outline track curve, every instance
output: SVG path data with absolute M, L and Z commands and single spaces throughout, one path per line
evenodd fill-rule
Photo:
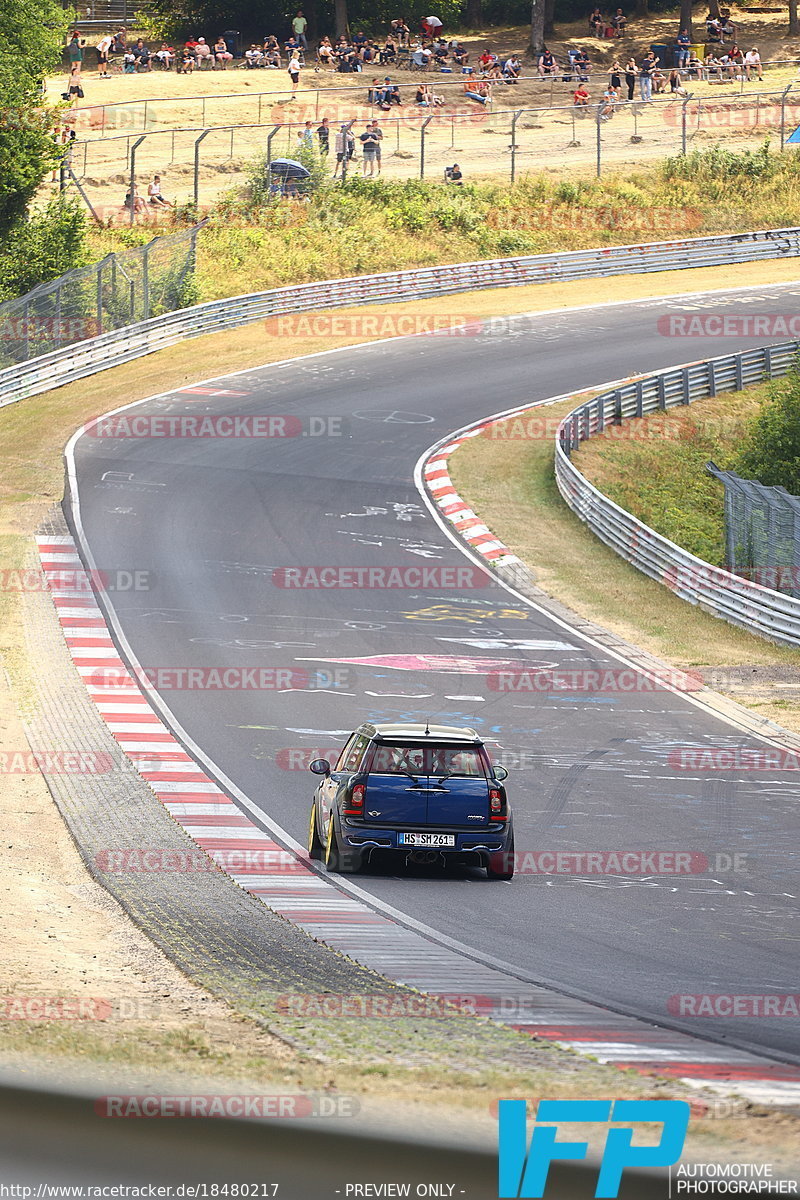
M 226 376 L 203 391 L 177 391 L 136 405 L 137 415 L 287 414 L 305 423 L 309 436 L 277 439 L 75 438 L 71 517 L 100 569 L 152 572 L 152 589 L 106 596 L 105 603 L 137 660 L 147 667 L 280 667 L 315 671 L 344 665 L 352 674 L 342 691 L 166 691 L 161 697 L 182 729 L 244 794 L 299 841 L 304 840 L 311 786 L 307 772 L 289 769 L 289 752 L 332 749 L 362 719 L 420 719 L 469 724 L 527 762 L 511 779 L 519 850 L 651 849 L 749 854 L 747 876 L 622 879 L 521 874 L 512 885 L 487 884 L 477 872 L 409 878 L 377 872 L 359 877 L 359 889 L 481 954 L 502 960 L 527 976 L 658 1021 L 668 1019 L 670 995 L 689 993 L 789 993 L 796 987 L 797 867 L 790 850 L 798 830 L 797 787 L 790 773 L 676 773 L 667 766 L 670 748 L 687 745 L 748 746 L 757 742 L 673 693 L 557 697 L 493 693 L 485 688 L 486 658 L 549 664 L 566 669 L 620 666 L 603 648 L 495 587 L 460 593 L 450 588 L 330 590 L 276 588 L 273 569 L 329 565 L 459 567 L 465 560 L 427 513 L 412 482 L 419 454 L 449 431 L 495 410 L 715 353 L 719 339 L 666 339 L 656 331 L 659 315 L 688 307 L 784 313 L 800 290 L 795 284 L 714 296 L 641 302 L 525 317 L 471 338 L 405 338 Z M 696 1032 L 747 1044 L 786 1061 L 800 1062 L 792 1021 L 746 1017 L 698 1021 Z M 344 436 L 311 436 L 331 416 L 344 422 Z

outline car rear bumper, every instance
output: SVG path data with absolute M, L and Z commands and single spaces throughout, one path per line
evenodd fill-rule
M 485 854 L 505 851 L 511 838 L 511 825 L 500 829 L 456 830 L 439 827 L 415 827 L 416 832 L 454 835 L 455 844 L 451 846 L 417 847 L 403 844 L 400 840 L 401 834 L 410 831 L 381 827 L 371 827 L 344 820 L 342 824 L 342 835 L 346 844 L 354 849 L 361 849 L 368 851 L 381 849 L 412 853 L 417 849 L 434 850 L 444 855 Z

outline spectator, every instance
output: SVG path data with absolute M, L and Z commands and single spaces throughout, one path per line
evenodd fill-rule
M 67 97 L 75 108 L 79 100 L 84 98 L 84 93 L 82 85 L 81 66 L 81 61 L 76 61 L 72 63 L 68 84 L 68 88 Z
M 653 88 L 656 94 L 660 94 L 665 91 L 667 79 L 658 62 L 657 61 L 651 76 Z
M 382 107 L 388 108 L 393 104 L 402 107 L 402 103 L 399 92 L 399 86 L 391 81 L 391 77 L 385 77 L 384 82 L 381 101 Z
M 452 167 L 445 168 L 445 182 L 459 186 L 463 186 L 463 176 L 458 163 L 454 163 Z
M 379 52 L 379 63 L 384 64 L 394 64 L 397 59 L 397 45 L 391 36 L 387 36 L 383 49 Z
M 708 42 L 717 43 L 722 42 L 722 26 L 719 20 L 709 14 L 706 21 L 707 37 Z
M 325 36 L 321 40 L 317 48 L 316 55 L 317 61 L 320 66 L 327 68 L 333 68 L 335 64 L 334 61 L 333 49 L 329 37 Z
M 196 58 L 198 65 L 202 67 L 203 63 L 206 62 L 213 66 L 214 54 L 206 42 L 204 37 L 199 37 L 194 47 Z
M 625 79 L 627 90 L 627 98 L 630 103 L 634 100 L 634 91 L 636 78 L 639 73 L 639 69 L 636 64 L 634 58 L 630 57 L 626 63 L 625 72 Z
M 741 73 L 743 62 L 743 55 L 737 44 L 733 43 L 727 53 L 727 69 L 731 77 L 738 77 Z
M 400 46 L 407 46 L 410 38 L 410 30 L 405 22 L 404 18 L 400 17 L 391 22 L 390 30 L 393 38 L 395 38 Z
M 196 64 L 196 58 L 193 49 L 186 45 L 182 50 L 178 59 L 177 73 L 192 74 Z
M 606 121 L 611 119 L 615 112 L 619 97 L 618 89 L 610 82 L 604 93 L 603 99 L 598 116 L 600 121 Z
M 588 21 L 589 27 L 594 36 L 603 38 L 606 25 L 606 21 L 599 7 L 595 7 L 589 16 Z
M 642 101 L 646 103 L 650 102 L 652 98 L 652 75 L 656 67 L 656 60 L 651 50 L 645 57 L 639 65 L 639 76 L 640 96 Z
M 111 54 L 124 54 L 127 47 L 127 31 L 123 26 L 115 34 L 112 40 Z
M 108 71 L 108 59 L 113 41 L 111 35 L 105 34 L 99 40 L 96 47 L 98 63 L 98 79 L 109 78 Z
M 623 70 L 617 58 L 615 58 L 610 69 L 607 72 L 610 77 L 610 84 L 615 90 L 618 98 L 622 85 L 622 78 Z
M 377 156 L 377 140 L 374 135 L 371 123 L 367 124 L 363 133 L 358 137 L 362 145 L 363 161 L 363 174 L 365 178 L 369 172 L 370 177 L 374 176 Z
M 123 69 L 124 73 L 135 73 L 136 69 L 136 57 L 132 48 L 127 47 L 123 55 Z
M 488 106 L 492 98 L 492 85 L 487 81 L 478 81 L 474 83 L 467 81 L 464 84 L 464 92 L 466 97 L 480 103 L 484 106 Z
M 279 69 L 282 64 L 280 50 L 277 44 L 265 49 L 264 58 L 264 65 L 266 69 Z
M 164 198 L 161 192 L 161 180 L 159 175 L 154 175 L 152 180 L 148 187 L 148 195 L 150 205 L 156 207 L 174 207 L 171 203 Z
M 321 122 L 316 131 L 319 143 L 319 152 L 322 158 L 327 158 L 330 149 L 329 138 L 330 140 L 329 118 L 323 117 Z
M 132 51 L 134 56 L 135 64 L 137 70 L 151 71 L 152 67 L 151 58 L 149 49 L 140 37 L 137 41 Z
M 431 51 L 426 47 L 418 45 L 413 51 L 410 57 L 411 65 L 420 69 L 426 69 L 432 56 Z
M 85 46 L 85 41 L 81 44 L 79 31 L 74 31 L 71 36 L 71 39 L 68 46 L 68 56 L 71 69 L 74 64 L 82 65 L 84 57 L 84 53 L 83 46 Z
M 227 69 L 227 64 L 233 60 L 233 54 L 229 51 L 227 43 L 222 36 L 219 36 L 214 46 L 214 56 L 217 64 L 221 64 L 221 69 Z
M 690 38 L 686 29 L 681 29 L 676 39 L 673 55 L 674 66 L 680 68 L 684 67 L 688 64 L 690 43 Z
M 375 151 L 377 170 L 377 174 L 380 175 L 382 167 L 382 147 L 381 145 L 384 135 L 383 131 L 377 120 L 372 120 L 372 131 L 376 146 Z
M 538 61 L 538 70 L 541 77 L 553 76 L 558 73 L 558 66 L 557 61 L 552 53 L 545 47 Z
M 521 65 L 518 59 L 513 55 L 503 64 L 502 73 L 508 84 L 518 84 L 521 71 Z
M 153 57 L 158 60 L 163 68 L 169 70 L 172 66 L 175 60 L 175 51 L 173 47 L 167 45 L 167 43 L 162 43 L 159 49 Z
M 300 76 L 300 61 L 294 54 L 290 59 L 287 68 L 287 72 L 290 76 L 292 84 L 292 100 L 296 100 L 296 93 Z
M 585 48 L 581 48 L 573 60 L 573 65 L 581 82 L 588 81 L 591 69 L 591 63 L 587 52 Z
M 313 149 L 314 137 L 314 133 L 312 121 L 307 120 L 304 125 L 303 129 L 298 131 L 297 137 L 298 137 L 299 148 Z
M 131 192 L 130 188 L 126 194 L 124 205 L 125 209 L 133 212 L 134 216 L 146 213 L 146 204 L 143 198 L 139 196 L 135 183 Z
M 298 44 L 305 51 L 309 50 L 306 37 L 306 32 L 308 23 L 302 10 L 298 10 L 292 22 L 292 30 Z
M 694 52 L 692 51 L 689 58 L 688 67 L 690 77 L 698 79 L 702 78 L 703 64 Z
M 734 25 L 731 21 L 729 13 L 726 13 L 723 20 L 722 27 L 722 33 L 723 39 L 727 39 L 731 41 L 735 39 L 736 34 Z
M 611 25 L 614 30 L 617 37 L 623 37 L 625 34 L 627 21 L 622 9 L 618 7 L 611 20 Z
M 583 82 L 579 82 L 577 87 L 573 93 L 573 106 L 577 108 L 587 108 L 589 104 L 589 93 L 584 86 Z
M 252 69 L 263 66 L 264 62 L 263 49 L 253 42 L 245 53 L 245 59 L 246 67 Z
M 756 71 L 760 82 L 763 78 L 762 65 L 759 52 L 757 47 L 752 47 L 744 56 L 745 79 L 749 82 L 751 77 L 751 71 Z
M 679 70 L 673 68 L 670 73 L 669 78 L 669 89 L 671 94 L 685 98 L 689 96 L 687 90 L 683 87 L 682 80 Z
M 712 76 L 720 80 L 722 76 L 722 69 L 720 61 L 714 53 L 713 49 L 710 49 L 704 60 L 704 71 L 706 80 L 711 82 Z

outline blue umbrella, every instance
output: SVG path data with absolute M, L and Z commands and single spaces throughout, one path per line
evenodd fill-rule
M 284 159 L 275 159 L 270 164 L 270 173 L 283 179 L 305 179 L 310 177 L 310 171 L 300 163 L 294 160 Z

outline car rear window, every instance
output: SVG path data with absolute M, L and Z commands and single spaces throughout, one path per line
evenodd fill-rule
M 370 769 L 373 773 L 388 774 L 402 774 L 407 772 L 416 775 L 484 777 L 485 773 L 483 760 L 478 747 L 448 746 L 420 746 L 382 743 L 375 746 Z

